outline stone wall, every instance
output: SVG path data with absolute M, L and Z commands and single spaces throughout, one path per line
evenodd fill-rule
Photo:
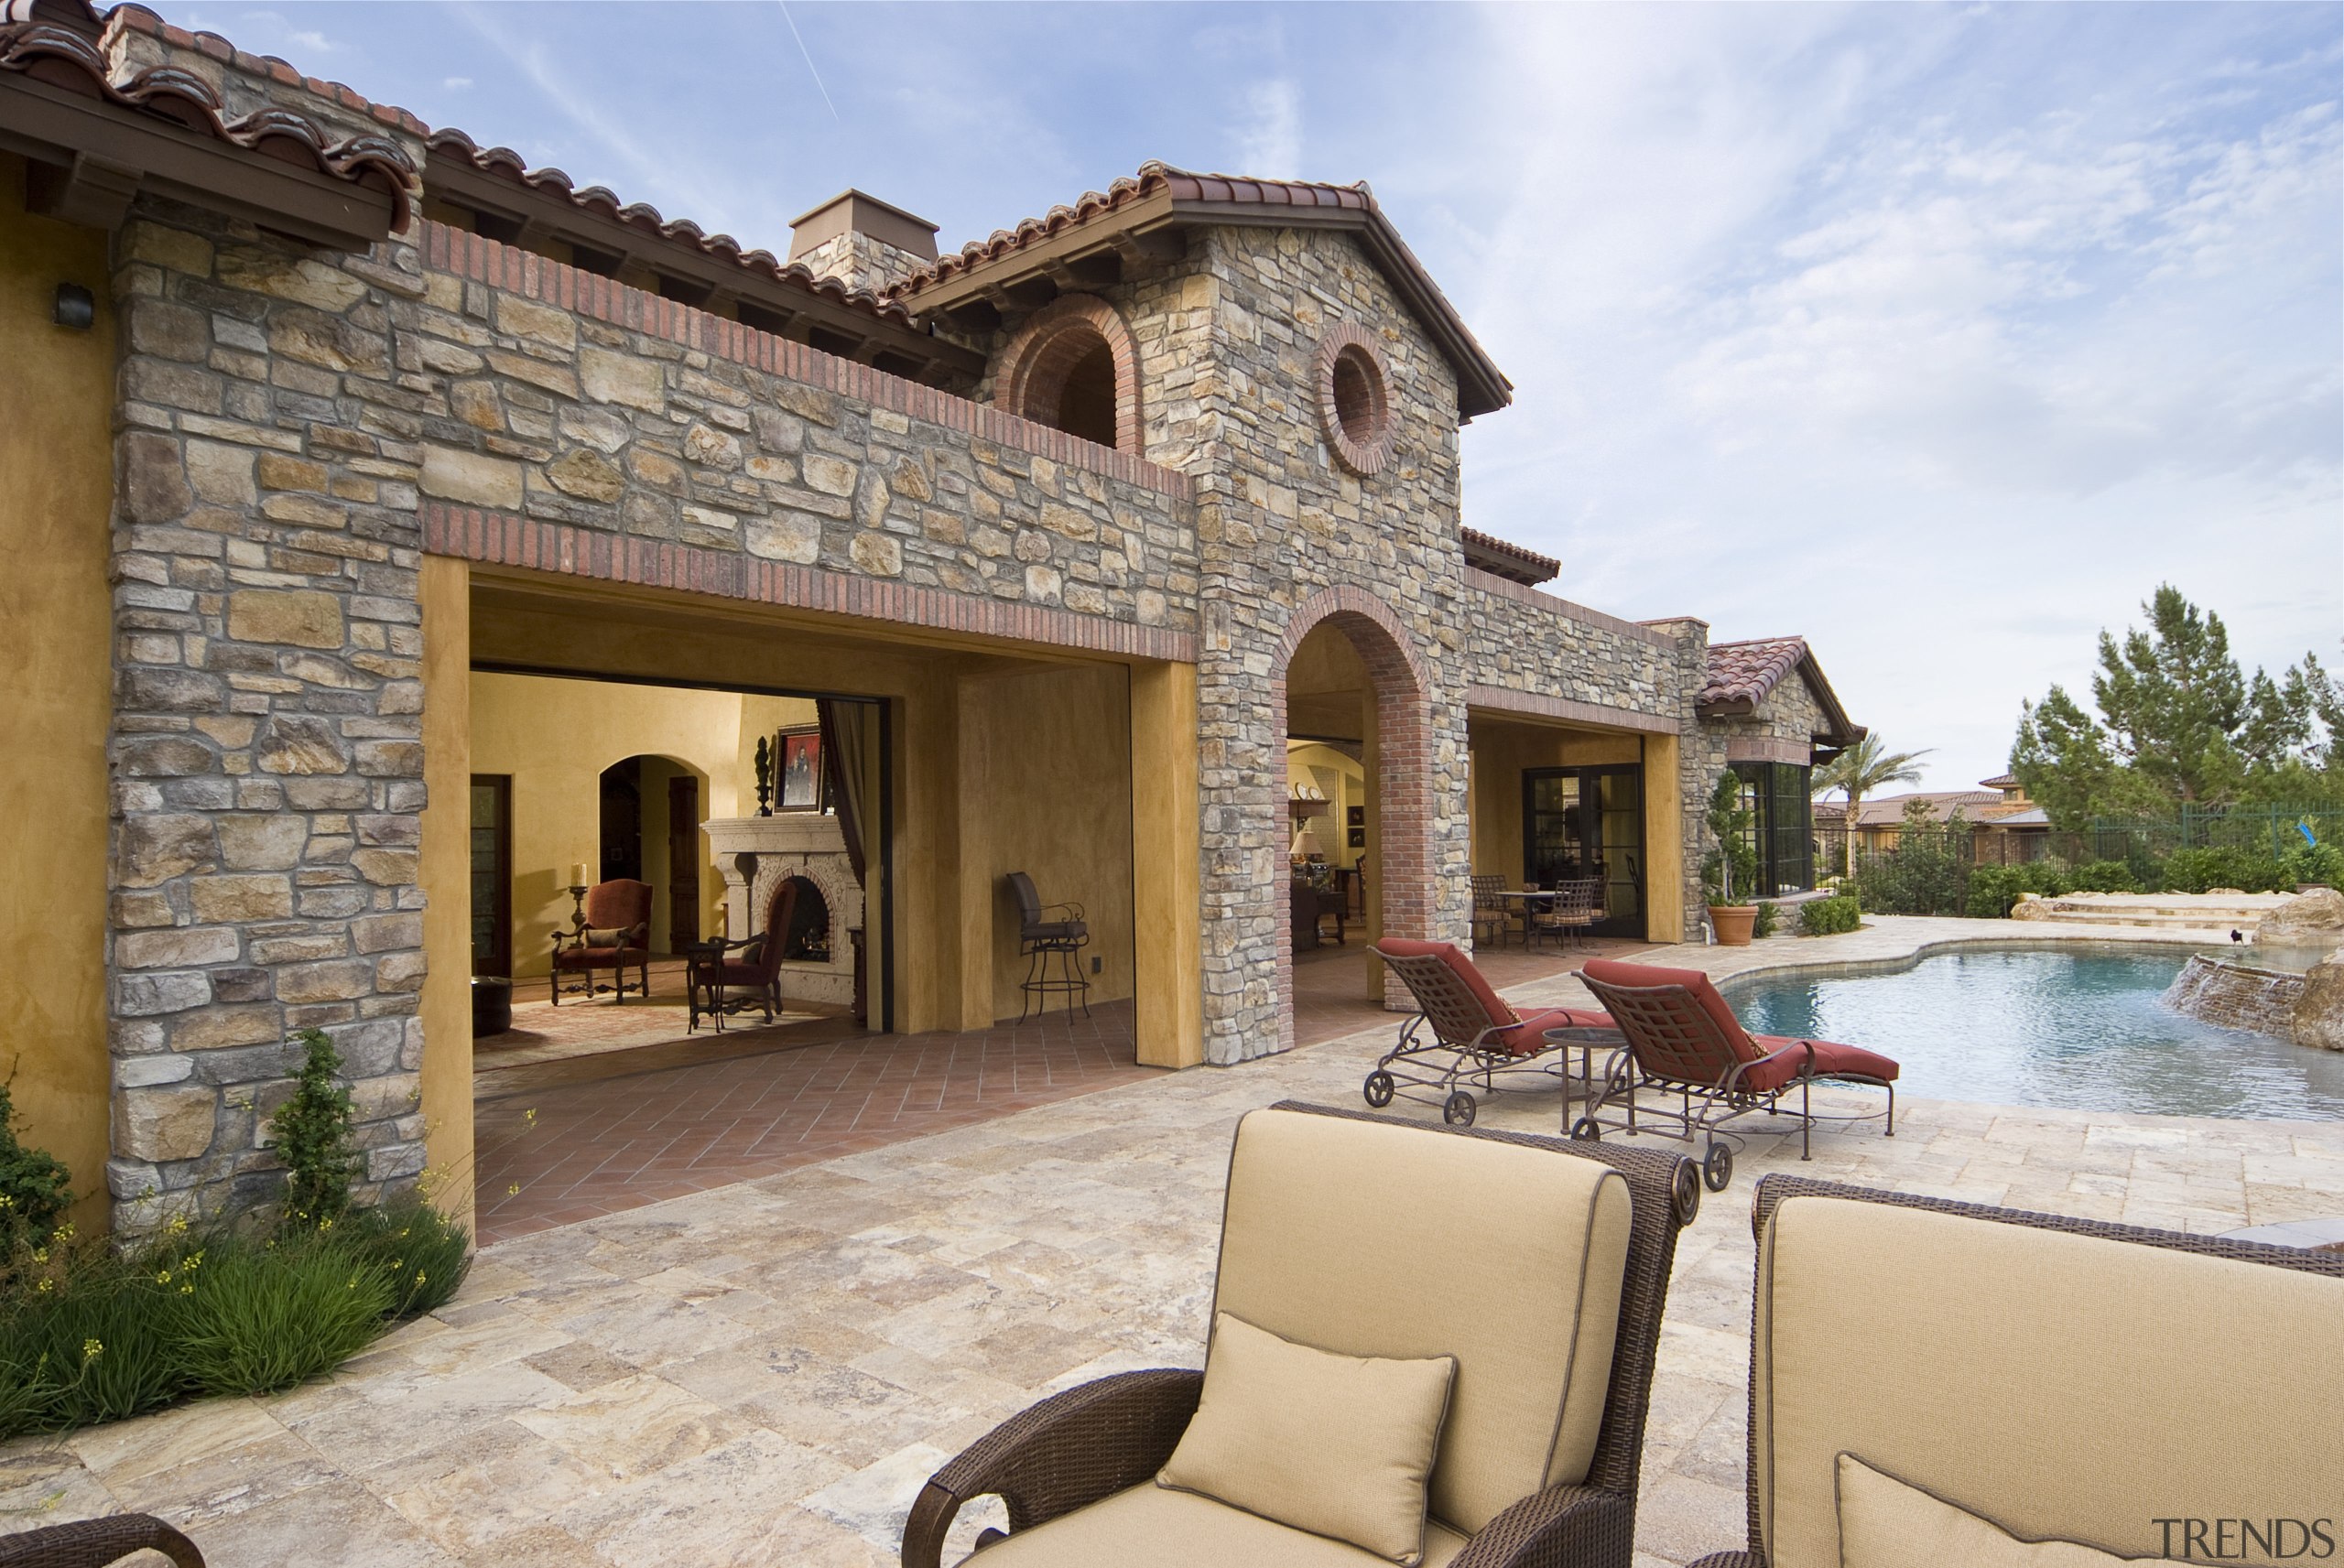
M 213 1207 L 241 1183 L 255 1197 L 269 1184 L 262 1129 L 295 1058 L 285 1036 L 306 1026 L 326 1028 L 348 1064 L 370 1187 L 413 1182 L 423 1166 L 418 1003 L 424 966 L 417 849 L 423 796 L 414 393 L 397 373 L 394 314 L 425 291 L 413 247 L 394 241 L 365 255 L 329 256 L 201 213 L 146 200 L 117 237 L 114 289 L 123 330 L 114 540 L 110 1024 L 115 1088 L 111 1185 L 119 1226 L 136 1231 L 190 1197 Z
M 397 312 L 399 371 L 418 400 L 407 425 L 422 447 L 421 492 L 433 502 L 623 538 L 790 566 L 1183 633 L 1196 626 L 1197 558 L 1186 477 L 441 224 L 423 226 L 424 295 Z

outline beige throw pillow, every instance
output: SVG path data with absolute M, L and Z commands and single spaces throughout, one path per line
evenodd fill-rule
M 1198 1411 L 1157 1479 L 1160 1486 L 1194 1492 L 1294 1529 L 1341 1541 L 1409 1568 L 1423 1560 L 1427 1485 L 1457 1366 L 1453 1357 L 1403 1360 L 1349 1357 L 1297 1344 L 1223 1312 L 1217 1315 Z
M 2154 1559 L 2124 1559 L 2082 1544 L 2063 1541 L 2024 1541 L 1993 1523 L 1869 1466 L 1848 1453 L 1837 1455 L 1841 1568 L 2121 1568 L 2121 1564 Z

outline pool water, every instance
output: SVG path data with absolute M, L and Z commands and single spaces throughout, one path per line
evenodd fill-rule
M 2334 1119 L 2344 1118 L 2344 1054 L 2203 1023 L 2159 1005 L 2186 957 L 2034 950 L 1936 955 L 1904 973 L 1851 978 L 1755 979 L 1728 989 L 1729 1000 L 1751 1032 L 1844 1042 L 1882 1052 L 1901 1063 L 1898 1091 L 1918 1097 L 2004 1104 L 2245 1119 Z

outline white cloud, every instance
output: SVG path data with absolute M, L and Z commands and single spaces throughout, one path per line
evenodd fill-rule
M 1238 127 L 1232 171 L 1287 179 L 1302 176 L 1304 169 L 1302 112 L 1303 91 L 1300 83 L 1288 76 L 1251 82 L 1245 92 L 1243 119 Z
M 472 78 L 460 76 L 452 76 L 443 79 L 441 85 L 444 91 L 461 91 L 470 89 L 474 83 Z

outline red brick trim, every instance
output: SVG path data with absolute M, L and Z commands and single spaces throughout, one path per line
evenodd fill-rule
M 1467 687 L 1466 700 L 1470 707 L 1553 719 L 1608 728 L 1655 733 L 1679 734 L 1684 727 L 1677 717 L 1645 713 L 1607 706 L 1477 684 Z
M 1274 659 L 1271 686 L 1276 763 L 1276 804 L 1283 836 L 1288 784 L 1285 741 L 1288 725 L 1286 672 L 1302 641 L 1318 625 L 1331 622 L 1348 638 L 1367 669 L 1377 703 L 1377 845 L 1369 885 L 1379 899 L 1384 935 L 1422 938 L 1438 935 L 1438 892 L 1433 878 L 1430 684 L 1405 625 L 1385 603 L 1362 589 L 1343 585 L 1318 592 L 1294 611 Z M 1280 1048 L 1292 1047 L 1294 1007 L 1292 930 L 1282 902 L 1277 910 Z M 1386 1006 L 1403 1008 L 1408 1004 L 1404 985 L 1385 973 Z M 1282 879 L 1275 896 L 1286 897 Z
M 982 405 L 628 286 L 437 222 L 424 219 L 418 225 L 424 265 L 830 392 L 937 426 L 1186 501 L 1193 494 L 1188 475 Z
M 428 501 L 419 509 L 427 553 L 568 576 L 635 584 L 851 617 L 1106 654 L 1193 664 L 1197 654 L 1195 634 L 1045 607 L 1022 605 L 895 581 L 759 559 L 735 551 L 712 550 Z
M 1681 639 L 1654 624 L 1627 621 L 1468 566 L 1464 569 L 1464 580 L 1468 587 L 1566 619 L 1579 622 L 1619 635 L 1665 648 L 1675 649 L 1681 646 Z
M 1321 428 L 1329 445 L 1342 463 L 1363 479 L 1382 471 L 1392 457 L 1397 427 L 1390 407 L 1389 367 L 1377 339 L 1356 323 L 1345 321 L 1330 327 L 1319 343 L 1315 364 L 1316 396 Z M 1346 357 L 1353 361 L 1362 373 L 1368 416 L 1374 434 L 1366 441 L 1356 440 L 1343 424 L 1337 395 L 1337 367 Z
M 996 404 L 1022 416 L 1038 403 L 1055 403 L 1060 395 L 1068 371 L 1092 350 L 1091 339 L 1104 340 L 1115 368 L 1115 449 L 1136 457 L 1143 450 L 1138 356 L 1130 330 L 1116 308 L 1103 298 L 1089 294 L 1070 294 L 1058 297 L 1030 317 L 1004 352 L 999 363 L 1005 367 L 994 396 Z
M 1805 740 L 1754 736 L 1729 736 L 1726 744 L 1727 762 L 1751 762 L 1785 763 L 1801 766 L 1812 764 L 1814 748 L 1812 742 Z

